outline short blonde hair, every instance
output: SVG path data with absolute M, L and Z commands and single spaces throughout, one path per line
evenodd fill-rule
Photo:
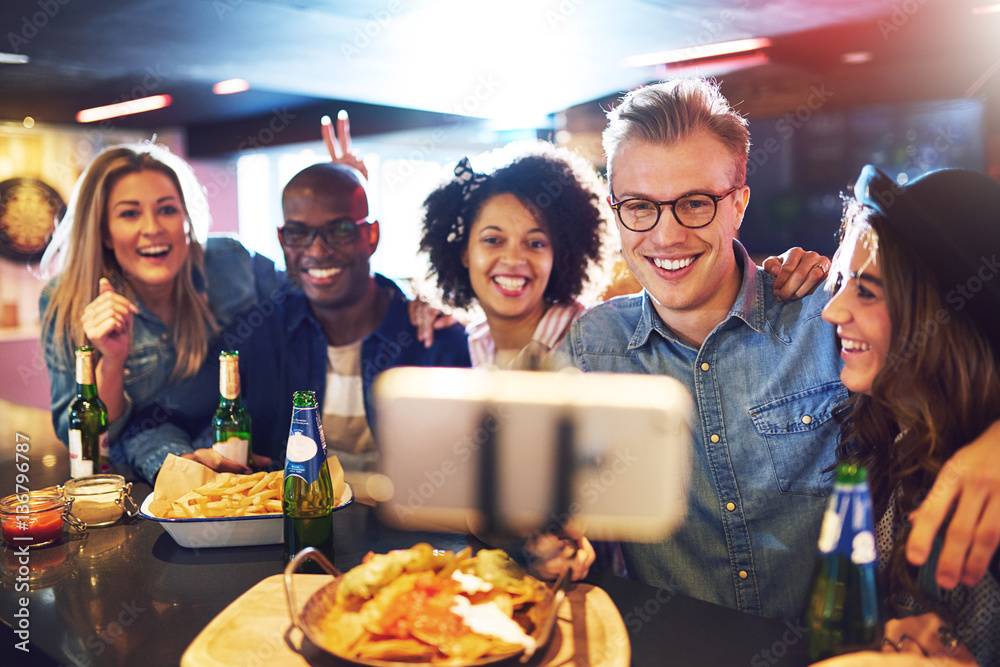
M 603 144 L 607 159 L 607 175 L 609 183 L 613 188 L 613 165 L 616 153 L 623 143 L 633 140 L 662 145 L 672 144 L 701 130 L 706 130 L 717 136 L 733 156 L 733 186 L 745 186 L 750 137 L 746 119 L 732 108 L 728 101 L 721 93 L 717 82 L 696 78 L 689 78 L 663 82 L 642 87 L 632 91 L 623 97 L 619 105 L 607 113 L 609 123 L 602 135 Z

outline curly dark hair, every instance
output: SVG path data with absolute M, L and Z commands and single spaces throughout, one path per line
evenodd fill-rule
M 539 222 L 545 222 L 552 245 L 553 267 L 543 297 L 550 302 L 567 302 L 577 298 L 601 268 L 608 231 L 612 227 L 610 215 L 600 203 L 607 189 L 592 165 L 579 154 L 547 142 L 515 142 L 483 156 L 491 163 L 503 165 L 488 174 L 484 182 L 463 199 L 463 183 L 454 178 L 431 193 L 424 202 L 425 214 L 420 249 L 428 253 L 431 266 L 429 277 L 437 282 L 444 303 L 455 308 L 468 308 L 476 299 L 467 269 L 462 263 L 462 255 L 468 243 L 468 233 L 486 200 L 501 194 L 514 194 Z M 459 215 L 465 223 L 463 231 L 451 239 Z

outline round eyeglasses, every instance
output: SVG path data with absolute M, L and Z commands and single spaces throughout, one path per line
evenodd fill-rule
M 358 227 L 362 224 L 367 222 L 367 217 L 356 221 L 349 218 L 342 218 L 334 221 L 322 227 L 313 227 L 298 223 L 290 223 L 278 229 L 280 238 L 285 246 L 297 248 L 307 248 L 313 244 L 318 234 L 328 246 L 335 247 L 353 244 L 358 239 Z
M 692 193 L 671 201 L 654 201 L 641 198 L 631 198 L 610 204 L 615 211 L 621 224 L 631 231 L 640 232 L 649 231 L 656 226 L 660 218 L 663 206 L 670 206 L 677 223 L 687 228 L 697 229 L 709 225 L 715 218 L 719 201 L 723 200 L 741 187 L 736 186 L 721 195 L 703 193 Z

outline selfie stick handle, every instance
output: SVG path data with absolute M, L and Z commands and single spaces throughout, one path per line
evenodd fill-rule
M 557 525 L 553 526 L 554 531 L 560 532 L 569 518 L 572 499 L 574 468 L 574 454 L 575 426 L 571 412 L 567 411 L 562 415 L 557 424 L 555 462 L 555 471 L 556 475 L 553 502 L 552 515 Z
M 485 439 L 479 451 L 478 490 L 478 508 L 481 514 L 483 523 L 482 529 L 488 534 L 508 533 L 510 527 L 504 523 L 500 510 L 500 471 L 498 434 L 499 426 L 487 408 L 480 419 L 479 428 Z M 559 534 L 570 517 L 573 492 L 575 424 L 571 412 L 565 412 L 558 421 L 555 434 L 556 442 L 554 468 L 555 474 L 551 512 L 552 522 L 541 529 Z
M 487 535 L 493 535 L 502 528 L 500 519 L 498 501 L 499 469 L 497 435 L 499 425 L 493 421 L 488 406 L 484 411 L 479 423 L 480 432 L 485 434 L 485 440 L 479 452 L 479 476 L 478 493 L 479 509 L 482 515 L 483 529 Z

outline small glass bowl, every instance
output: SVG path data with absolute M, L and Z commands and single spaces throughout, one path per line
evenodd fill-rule
M 93 527 L 109 525 L 118 521 L 124 512 L 134 516 L 136 509 L 130 495 L 131 483 L 126 483 L 122 475 L 108 474 L 99 474 L 72 479 L 66 482 L 62 489 L 63 494 L 72 501 L 72 514 L 87 527 Z M 127 509 L 127 505 L 131 505 L 132 509 Z
M 77 523 L 71 512 L 72 500 L 68 499 L 57 489 L 50 488 L 42 490 L 10 495 L 0 500 L 0 523 L 4 540 L 12 547 L 26 546 L 35 547 L 50 543 L 60 538 L 64 527 L 64 518 L 76 527 Z

